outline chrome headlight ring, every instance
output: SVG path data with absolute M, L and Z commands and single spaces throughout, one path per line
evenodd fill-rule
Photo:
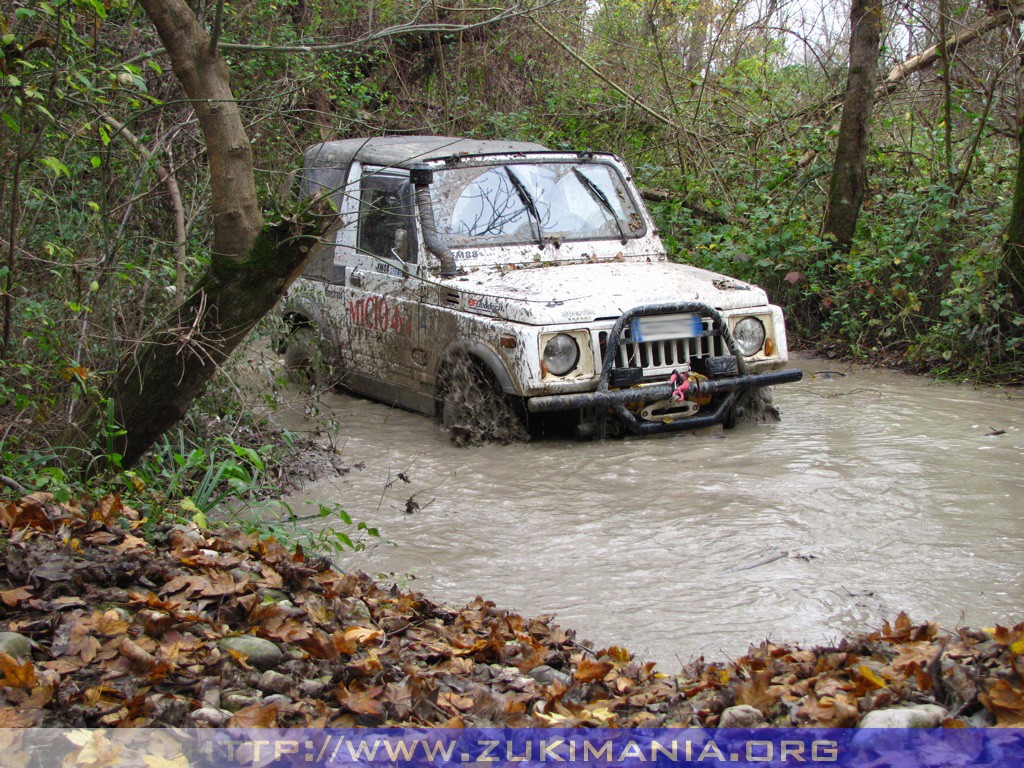
M 754 356 L 763 348 L 766 338 L 766 332 L 764 324 L 758 317 L 748 316 L 737 321 L 733 327 L 732 332 L 733 337 L 741 353 L 746 357 Z

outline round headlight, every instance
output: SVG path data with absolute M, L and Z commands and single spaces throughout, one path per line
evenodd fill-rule
M 564 333 L 559 333 L 550 338 L 544 346 L 543 356 L 548 372 L 557 376 L 564 376 L 576 368 L 580 357 L 580 349 L 578 344 L 572 336 Z
M 762 349 L 766 337 L 765 328 L 762 322 L 754 317 L 745 317 L 737 322 L 734 327 L 732 333 L 741 353 L 745 356 L 752 356 Z

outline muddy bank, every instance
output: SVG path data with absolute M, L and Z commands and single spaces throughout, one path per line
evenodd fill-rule
M 919 723 L 969 726 L 1024 724 L 1024 627 L 946 631 L 933 624 L 914 624 L 903 614 L 880 630 L 812 649 L 764 642 L 733 662 L 692 661 L 677 675 L 667 675 L 621 646 L 594 648 L 547 617 L 525 618 L 478 598 L 460 609 L 440 604 L 413 592 L 383 586 L 362 573 L 339 573 L 326 561 L 239 533 L 160 527 L 143 540 L 139 515 L 111 495 L 95 503 L 61 505 L 41 495 L 0 504 L 0 547 L 0 727 L 285 726 L 308 727 L 371 725 L 480 726 L 698 726 L 739 725 L 852 726 L 874 717 L 908 717 Z

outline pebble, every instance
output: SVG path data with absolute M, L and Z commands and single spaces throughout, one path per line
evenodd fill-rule
M 219 644 L 221 648 L 237 652 L 247 657 L 247 662 L 258 669 L 266 670 L 280 663 L 283 657 L 281 649 L 275 644 L 268 640 L 249 635 L 243 635 L 223 638 Z
M 244 708 L 260 701 L 260 697 L 256 696 L 239 693 L 230 693 L 222 696 L 222 707 L 231 712 L 236 712 Z
M 863 716 L 856 727 L 860 728 L 934 728 L 939 726 L 948 713 L 946 709 L 934 704 L 924 704 L 907 707 L 881 709 L 869 712 Z
M 15 658 L 27 659 L 31 657 L 32 647 L 32 642 L 27 637 L 15 632 L 0 632 L 0 652 L 3 652 Z
M 753 728 L 765 724 L 766 721 L 762 713 L 754 707 L 749 705 L 736 705 L 725 709 L 720 716 L 719 728 Z
M 267 670 L 259 679 L 256 686 L 261 692 L 269 694 L 282 694 L 288 692 L 292 687 L 292 681 L 290 677 L 272 670 Z
M 232 718 L 232 713 L 229 711 L 210 706 L 205 706 L 193 711 L 190 716 L 193 722 L 215 728 L 223 727 Z
M 179 524 L 172 527 L 171 531 L 179 531 L 184 535 L 186 539 L 195 543 L 206 542 L 200 531 L 194 527 Z
M 319 698 L 323 693 L 327 686 L 325 682 L 318 680 L 303 680 L 299 685 L 299 691 L 302 696 L 306 698 Z
M 539 665 L 528 672 L 528 675 L 535 680 L 538 684 L 546 686 L 558 682 L 568 686 L 571 682 L 571 677 L 564 673 L 554 669 L 547 665 Z
M 265 706 L 267 705 L 274 704 L 278 705 L 278 707 L 282 707 L 292 703 L 293 700 L 289 697 L 282 694 L 272 694 L 274 695 L 267 696 L 263 698 L 261 704 Z

